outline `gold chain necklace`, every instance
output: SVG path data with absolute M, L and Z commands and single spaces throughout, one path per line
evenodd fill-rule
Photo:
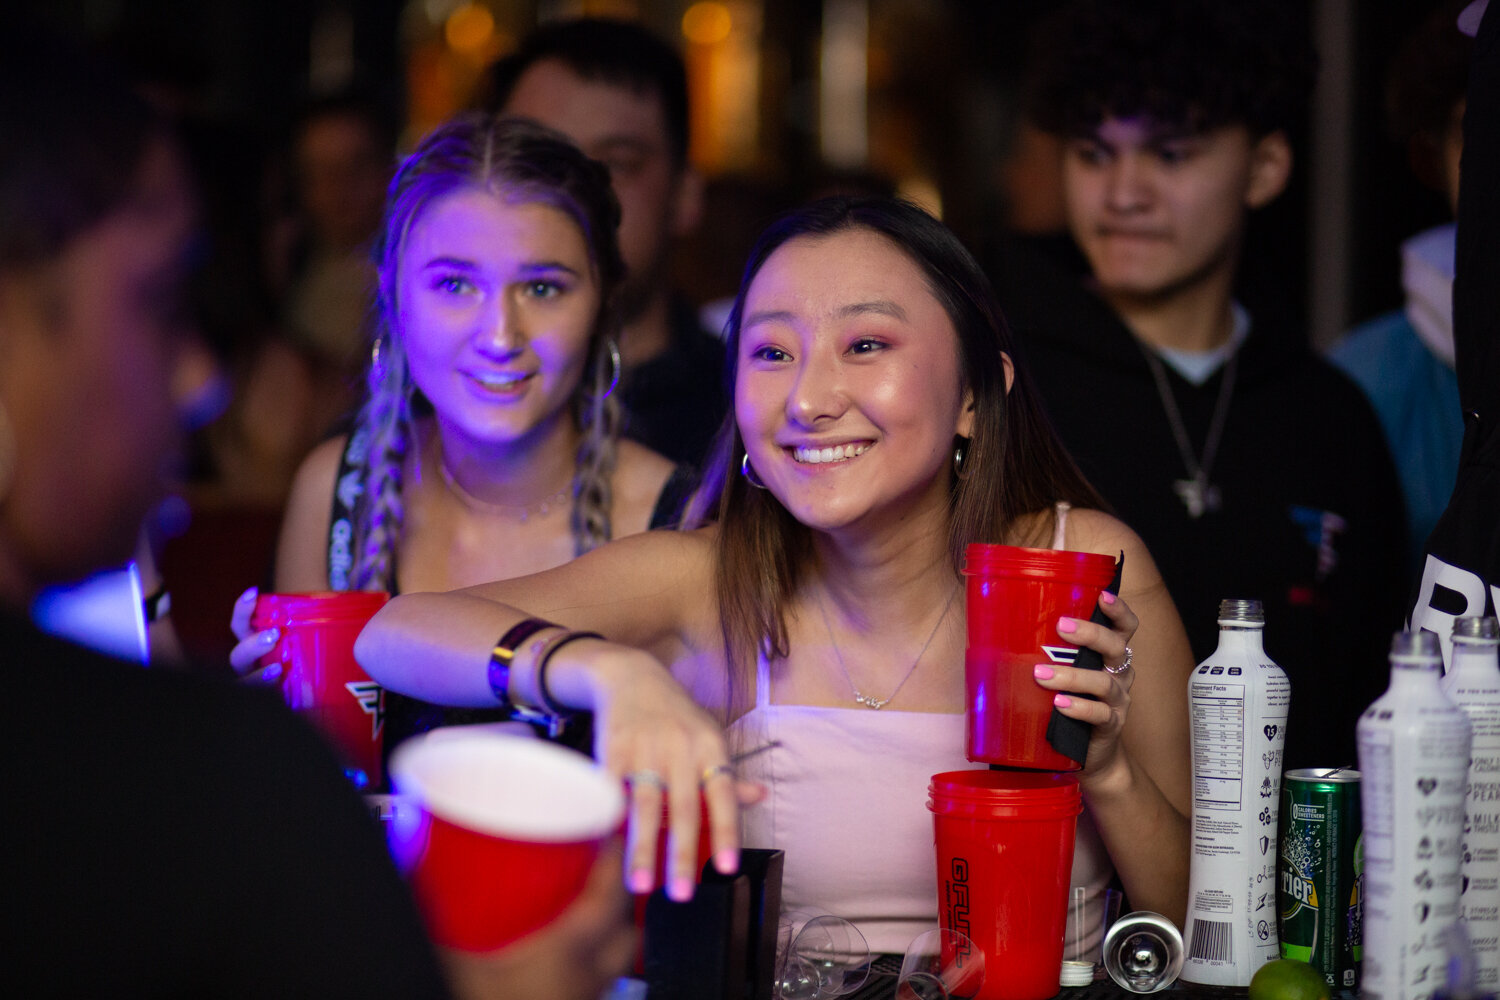
M 933 628 L 910 667 L 896 687 L 888 697 L 880 699 L 861 693 L 853 680 L 831 630 L 831 626 L 821 594 L 818 595 L 817 603 L 826 630 L 840 667 L 853 693 L 853 699 L 856 703 L 873 710 L 879 710 L 892 701 L 914 673 L 946 617 L 961 584 L 953 588 Z
M 480 512 L 509 518 L 523 524 L 533 517 L 544 517 L 556 510 L 565 508 L 570 500 L 571 488 L 565 488 L 551 495 L 525 505 L 511 505 L 489 502 L 474 496 L 460 485 L 447 467 L 443 451 L 439 445 L 437 460 L 438 470 L 446 487 L 462 504 Z

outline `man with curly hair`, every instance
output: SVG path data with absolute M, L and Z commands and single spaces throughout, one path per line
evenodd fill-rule
M 1064 139 L 1064 196 L 1069 228 L 1090 272 L 1083 285 L 1057 283 L 1050 294 L 1022 270 L 1000 269 L 1001 292 L 1063 439 L 1087 475 L 1156 555 L 1200 660 L 1217 646 L 1215 606 L 1222 597 L 1258 598 L 1266 602 L 1266 649 L 1291 675 L 1294 690 L 1286 766 L 1336 766 L 1353 761 L 1356 713 L 1383 689 L 1384 646 L 1399 620 L 1405 540 L 1399 488 L 1376 418 L 1358 388 L 1307 349 L 1302 336 L 1257 325 L 1234 295 L 1248 216 L 1281 196 L 1292 172 L 1292 129 L 1306 109 L 1316 63 L 1296 4 L 1206 0 L 1080 1 L 1059 11 L 1040 27 L 1028 88 L 1034 122 Z

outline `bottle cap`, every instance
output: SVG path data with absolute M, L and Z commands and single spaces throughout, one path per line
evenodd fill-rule
M 1219 603 L 1218 620 L 1219 625 L 1264 625 L 1264 610 L 1262 601 L 1251 599 L 1224 599 Z
M 1431 660 L 1440 663 L 1441 657 L 1438 635 L 1426 630 L 1396 632 L 1392 638 L 1390 653 L 1392 659 L 1415 660 Z
M 1066 987 L 1076 987 L 1093 985 L 1095 969 L 1093 962 L 1084 961 L 1066 960 L 1061 963 L 1060 978 L 1060 985 Z
M 1452 635 L 1454 639 L 1465 639 L 1495 642 L 1500 641 L 1500 623 L 1494 616 L 1461 617 L 1454 620 Z

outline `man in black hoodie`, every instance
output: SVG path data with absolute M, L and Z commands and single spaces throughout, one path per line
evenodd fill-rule
M 1222 598 L 1257 598 L 1266 604 L 1265 648 L 1293 680 L 1286 766 L 1337 766 L 1353 762 L 1356 714 L 1383 689 L 1385 646 L 1401 615 L 1404 525 L 1399 488 L 1376 418 L 1356 385 L 1309 352 L 1302 336 L 1250 315 L 1234 296 L 1247 217 L 1282 194 L 1292 170 L 1291 128 L 1306 108 L 1315 60 L 1292 5 L 1157 0 L 1128 4 L 1087 0 L 1061 10 L 1040 33 L 1031 87 L 1034 120 L 1065 139 L 1064 194 L 1071 235 L 1090 268 L 1086 280 L 1039 276 L 1035 262 L 1008 261 L 995 272 L 1004 305 L 1062 437 L 1085 473 L 1153 551 L 1200 660 L 1217 646 L 1216 606 Z

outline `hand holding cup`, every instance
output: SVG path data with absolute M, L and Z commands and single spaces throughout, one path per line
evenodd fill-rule
M 1090 775 L 1104 773 L 1114 761 L 1130 704 L 1130 692 L 1136 674 L 1129 643 L 1139 626 L 1138 618 L 1126 603 L 1115 594 L 1104 591 L 1099 595 L 1099 605 L 1109 622 L 1107 626 L 1068 616 L 1058 617 L 1055 630 L 1060 641 L 1094 649 L 1102 656 L 1105 669 L 1087 670 L 1062 664 L 1038 663 L 1033 669 L 1037 684 L 1052 693 L 1052 705 L 1061 713 L 1088 723 L 1093 726 L 1088 745 L 1086 772 Z
M 259 594 L 258 588 L 250 587 L 236 599 L 232 612 L 231 629 L 238 641 L 229 654 L 230 664 L 241 680 L 250 683 L 270 683 L 282 677 L 283 665 L 279 662 L 262 663 L 263 658 L 273 650 L 280 638 L 279 628 L 253 629 L 251 622 Z

